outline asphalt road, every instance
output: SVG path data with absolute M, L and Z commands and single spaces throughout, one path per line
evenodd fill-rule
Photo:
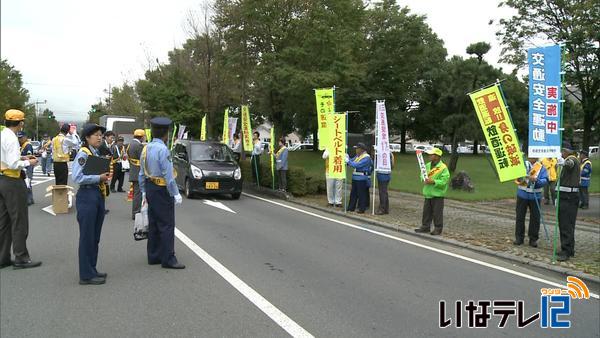
M 467 314 L 463 313 L 463 328 L 439 328 L 439 300 L 446 299 L 452 316 L 454 300 L 525 300 L 525 315 L 529 316 L 540 310 L 540 288 L 550 286 L 539 279 L 566 285 L 563 277 L 532 270 L 459 249 L 398 234 L 306 209 L 294 210 L 279 201 L 274 203 L 245 195 L 237 202 L 226 198 L 187 200 L 175 210 L 180 237 L 176 242 L 176 253 L 180 261 L 188 266 L 185 270 L 168 270 L 146 264 L 145 242 L 133 242 L 129 207 L 125 194 L 112 194 L 108 202 L 110 212 L 105 221 L 102 236 L 98 269 L 109 274 L 107 284 L 100 286 L 78 286 L 77 259 L 78 227 L 73 209 L 68 215 L 52 216 L 40 209 L 51 203 L 40 191 L 52 182 L 44 182 L 35 187 L 36 204 L 30 208 L 30 237 L 28 244 L 32 258 L 44 260 L 41 268 L 27 270 L 0 269 L 0 337 L 117 337 L 135 336 L 158 337 L 172 336 L 223 337 L 243 336 L 264 337 L 309 334 L 320 337 L 408 337 L 553 336 L 594 337 L 600 335 L 600 302 L 594 298 L 572 301 L 571 324 L 571 329 L 541 329 L 538 321 L 523 329 L 516 329 L 516 317 L 511 317 L 505 329 L 497 328 L 499 317 L 492 315 L 488 329 L 467 329 Z M 498 270 L 509 269 L 526 277 Z M 591 291 L 597 293 L 595 284 Z

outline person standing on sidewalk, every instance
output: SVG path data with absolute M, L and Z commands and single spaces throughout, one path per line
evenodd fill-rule
M 341 179 L 329 178 L 329 154 L 327 149 L 325 149 L 322 155 L 322 157 L 325 161 L 326 188 L 327 192 L 328 206 L 333 207 L 342 207 L 342 196 L 343 180 Z
M 358 209 L 357 213 L 362 214 L 369 206 L 369 198 L 370 178 L 371 172 L 372 174 L 373 163 L 367 151 L 367 147 L 364 143 L 360 142 L 355 146 L 356 156 L 352 158 L 347 157 L 346 159 L 347 165 L 353 168 L 351 193 L 350 196 L 347 209 L 349 211 L 355 211 L 358 203 Z
M 134 132 L 134 137 L 127 148 L 126 153 L 130 163 L 129 180 L 133 186 L 132 213 L 132 219 L 135 220 L 135 214 L 140 212 L 141 208 L 142 196 L 139 186 L 139 177 L 141 152 L 142 152 L 144 146 L 143 144 L 145 136 L 145 131 L 142 129 L 136 129 Z
M 79 145 L 76 139 L 71 135 L 71 128 L 68 123 L 64 123 L 61 127 L 59 134 L 52 140 L 55 183 L 57 185 L 67 185 L 68 181 L 68 161 L 69 163 L 71 149 Z
M 555 205 L 556 201 L 556 192 L 557 170 L 557 166 L 558 160 L 555 158 L 544 158 L 541 162 L 546 169 L 548 176 L 548 184 L 544 186 L 544 195 L 545 205 L 549 205 L 551 200 L 552 205 Z
M 422 226 L 414 231 L 420 233 L 425 233 L 430 232 L 432 219 L 434 224 L 434 229 L 430 235 L 441 235 L 443 228 L 443 219 L 444 199 L 446 195 L 450 178 L 450 174 L 446 165 L 441 161 L 442 151 L 438 148 L 434 148 L 428 151 L 430 162 L 426 163 L 427 174 L 427 178 L 424 182 L 423 193 L 425 199 L 424 203 L 422 219 Z
M 558 221 L 560 236 L 561 250 L 558 254 L 557 261 L 565 261 L 574 256 L 575 248 L 575 226 L 579 203 L 580 163 L 571 145 L 567 142 L 563 142 L 562 155 L 564 161 L 560 176 L 559 199 Z
M 262 144 L 260 140 L 260 134 L 256 130 L 253 134 L 253 144 L 254 146 L 251 155 L 251 165 L 252 169 L 253 179 L 258 186 L 260 186 L 260 175 L 261 171 L 260 162 L 260 157 L 263 152 L 263 148 Z
M 116 143 L 112 147 L 111 151 L 112 155 L 112 159 L 111 163 L 113 170 L 113 177 L 110 183 L 110 189 L 112 193 L 119 192 L 125 192 L 123 189 L 124 177 L 124 173 L 122 169 L 122 162 L 124 158 L 125 153 L 124 142 L 124 138 L 121 136 L 119 136 Z M 114 189 L 118 180 L 117 190 Z
M 42 140 L 41 143 L 39 152 L 41 157 L 41 166 L 42 172 L 45 176 L 47 173 L 47 165 L 49 157 L 49 152 L 48 148 L 51 143 L 47 136 L 48 135 L 44 135 Z
M 233 137 L 233 142 L 232 149 L 234 157 L 237 162 L 239 162 L 241 157 L 241 146 L 242 146 L 240 138 L 239 133 L 235 133 Z
M 580 164 L 580 185 L 579 189 L 580 203 L 580 209 L 589 209 L 589 188 L 591 180 L 592 168 L 592 164 L 588 157 L 588 151 L 582 150 L 579 155 Z
M 288 150 L 285 145 L 285 139 L 282 137 L 279 141 L 279 149 L 275 155 L 276 164 L 276 168 L 278 173 L 279 190 L 285 192 L 287 189 L 287 182 L 288 160 Z
M 33 151 L 33 147 L 27 138 L 25 132 L 21 131 L 17 133 L 17 135 L 21 149 L 21 156 L 23 157 L 30 158 L 34 156 Z M 34 204 L 32 188 L 31 182 L 32 184 L 34 166 L 29 166 L 23 170 L 27 176 L 25 180 L 28 191 L 28 206 Z
M 20 148 L 16 133 L 22 130 L 24 126 L 25 115 L 21 110 L 11 109 L 5 112 L 5 127 L 0 134 L 0 269 L 12 265 L 15 269 L 32 268 L 40 266 L 41 262 L 31 260 L 26 244 L 29 227 L 27 200 L 27 190 L 22 178 L 22 169 L 31 166 L 35 166 L 38 162 L 36 158 L 28 158 L 20 156 Z M 14 263 L 11 260 L 11 246 L 15 257 Z
M 539 238 L 540 220 L 540 206 L 543 187 L 547 185 L 548 181 L 548 175 L 545 166 L 534 158 L 528 158 L 528 162 L 525 162 L 527 171 L 527 176 L 516 180 L 517 186 L 516 216 L 515 237 L 514 245 L 520 245 L 524 243 L 525 225 L 525 219 L 528 208 L 530 212 L 529 225 L 528 229 L 529 245 L 532 247 L 538 247 L 537 242 Z
M 389 214 L 389 207 L 388 186 L 391 179 L 391 170 L 378 170 L 376 175 L 378 184 L 379 200 L 379 207 L 375 214 L 380 215 Z M 390 153 L 391 169 L 395 168 L 394 167 L 394 157 L 393 153 Z

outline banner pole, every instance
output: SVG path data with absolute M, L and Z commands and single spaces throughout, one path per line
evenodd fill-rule
M 348 205 L 347 198 L 347 178 L 348 174 L 347 169 L 347 164 L 345 164 L 346 166 L 346 174 L 343 180 L 344 192 L 343 200 L 344 202 L 344 212 L 346 215 L 347 211 L 347 203 Z M 348 155 L 348 115 L 349 117 L 348 112 L 347 110 L 344 114 L 345 114 L 345 151 L 347 157 Z
M 556 262 L 557 238 L 559 230 L 560 200 L 560 180 L 562 171 L 562 167 L 558 165 L 557 175 L 558 175 L 556 187 L 557 190 L 555 210 L 556 217 L 553 236 L 553 248 L 552 263 L 555 264 Z M 563 129 L 564 101 L 563 97 L 564 83 L 564 77 L 565 73 L 564 69 L 565 63 L 565 51 L 564 44 L 559 44 L 561 51 L 561 71 L 560 75 L 561 83 L 561 97 L 559 102 L 560 106 L 560 115 L 559 138 L 560 149 L 562 153 L 562 137 Z
M 374 160 L 373 181 L 372 205 L 372 215 L 376 214 L 375 213 L 375 197 L 376 183 L 377 161 L 377 151 L 378 137 L 379 127 L 377 121 L 378 121 L 377 110 L 377 102 L 376 100 L 375 122 L 374 148 L 373 149 Z

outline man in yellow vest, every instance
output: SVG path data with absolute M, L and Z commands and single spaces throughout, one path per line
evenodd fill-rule
M 548 176 L 548 184 L 544 186 L 544 195 L 545 205 L 549 205 L 551 200 L 552 205 L 555 205 L 556 199 L 556 192 L 557 172 L 557 168 L 558 160 L 555 158 L 544 158 L 541 162 L 546 169 Z
M 78 143 L 71 133 L 71 129 L 69 123 L 64 123 L 61 127 L 59 134 L 53 138 L 52 142 L 53 154 L 52 153 L 54 167 L 55 183 L 57 185 L 67 185 L 68 181 L 68 164 L 70 157 L 70 153 L 73 148 L 74 147 L 78 146 Z
M 39 267 L 41 262 L 31 260 L 26 245 L 26 240 L 28 236 L 28 221 L 27 188 L 23 181 L 22 170 L 30 166 L 35 166 L 38 162 L 35 157 L 30 158 L 22 156 L 20 146 L 16 134 L 23 129 L 25 117 L 24 113 L 15 109 L 10 109 L 5 114 L 5 127 L 0 134 L 0 269 L 12 265 L 15 269 Z M 14 264 L 11 260 L 11 245 L 15 257 Z
M 142 195 L 139 186 L 140 158 L 144 146 L 143 144 L 145 136 L 145 131 L 142 129 L 136 129 L 134 132 L 134 137 L 128 146 L 126 151 L 128 159 L 130 163 L 129 180 L 133 186 L 132 213 L 132 219 L 135 219 L 135 214 L 140 212 L 142 199 Z

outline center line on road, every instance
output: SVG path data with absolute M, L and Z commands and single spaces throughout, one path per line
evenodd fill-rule
M 182 242 L 232 286 L 276 323 L 293 337 L 315 337 L 308 332 L 262 296 L 204 250 L 177 228 L 175 228 L 175 236 Z
M 456 258 L 500 271 L 545 284 L 565 289 L 569 289 L 567 286 L 541 278 L 533 276 L 489 263 L 461 255 L 415 242 L 405 239 L 367 228 L 321 215 L 271 200 L 247 193 L 243 193 L 244 195 L 269 203 L 280 206 L 325 220 L 343 225 L 352 228 L 387 238 L 408 244 Z M 590 293 L 590 296 L 597 299 L 600 299 L 599 295 L 594 293 Z

